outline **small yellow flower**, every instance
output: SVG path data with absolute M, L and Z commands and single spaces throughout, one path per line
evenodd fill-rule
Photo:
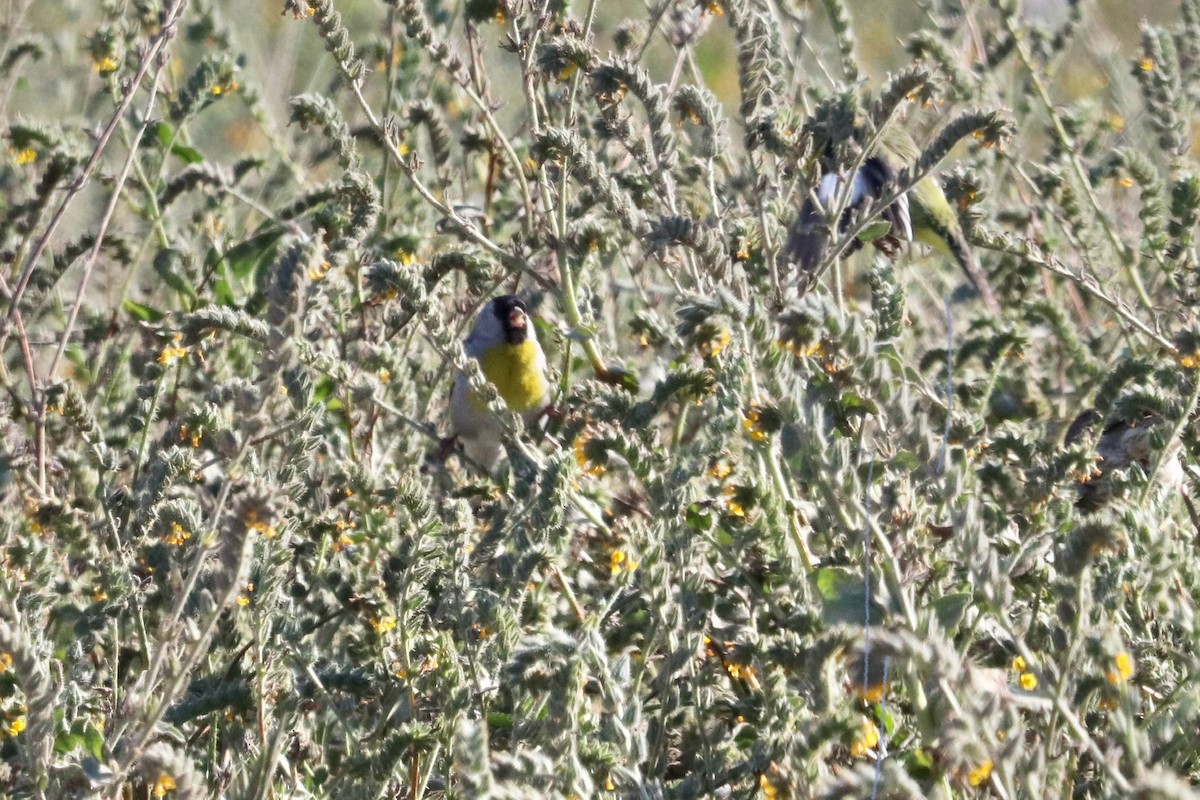
M 369 621 L 370 626 L 378 633 L 382 633 L 394 629 L 397 623 L 395 617 L 390 615 L 378 618 L 374 618 Z
M 14 737 L 21 733 L 26 727 L 26 718 L 22 715 L 13 720 L 8 726 L 7 733 L 9 736 Z
M 603 475 L 606 471 L 606 466 L 589 460 L 586 451 L 586 444 L 594 438 L 594 434 L 589 430 L 585 429 L 576 439 L 573 446 L 573 455 L 578 466 L 586 475 L 597 477 Z
M 1017 672 L 1024 672 L 1026 669 L 1026 662 L 1022 656 L 1019 655 L 1014 657 L 1011 663 L 1012 669 Z
M 719 1 L 717 0 L 710 0 L 706 8 L 707 13 L 717 16 L 721 16 L 725 13 Z
M 1155 67 L 1155 63 L 1153 59 L 1149 57 L 1144 57 L 1139 61 L 1139 66 L 1141 70 L 1146 72 L 1153 71 Z
M 746 510 L 744 506 L 732 498 L 726 499 L 726 509 L 732 516 L 744 519 L 746 516 Z
M 1111 667 L 1106 672 L 1105 676 L 1108 683 L 1112 685 L 1118 685 L 1128 680 L 1134 673 L 1134 664 L 1132 656 L 1127 651 L 1122 651 L 1114 657 Z
M 756 675 L 756 669 L 751 665 L 742 665 L 732 662 L 726 662 L 725 667 L 729 675 L 736 679 L 744 679 L 748 681 L 754 680 Z
M 38 154 L 36 150 L 29 147 L 19 149 L 9 148 L 8 153 L 12 158 L 15 165 L 22 166 L 33 163 L 37 160 Z
M 170 531 L 164 538 L 165 543 L 174 546 L 181 546 L 190 538 L 191 534 L 179 522 L 172 522 Z
M 245 591 L 239 594 L 236 600 L 237 605 L 241 607 L 247 606 L 251 603 L 251 599 L 250 595 L 254 592 L 254 585 L 252 582 L 246 584 Z
M 119 66 L 119 62 L 111 56 L 106 56 L 93 63 L 93 71 L 102 75 L 106 75 L 116 71 Z
M 188 352 L 186 348 L 175 346 L 169 346 L 163 348 L 158 359 L 158 363 L 165 365 L 169 365 L 186 356 Z
M 723 328 L 718 331 L 713 338 L 700 344 L 699 351 L 702 357 L 706 359 L 712 358 L 717 356 L 731 343 L 731 333 L 726 329 Z
M 11 669 L 13 665 L 13 659 L 10 653 L 4 652 L 0 652 L 0 672 L 5 672 Z
M 639 566 L 638 562 L 632 559 L 622 550 L 614 550 L 610 556 L 610 571 L 614 577 L 622 572 L 632 572 Z
M 273 525 L 266 521 L 260 519 L 256 511 L 250 511 L 247 515 L 245 521 L 249 529 L 255 531 L 269 539 L 276 536 L 277 532 Z
M 824 356 L 824 351 L 820 342 L 813 343 L 808 345 L 803 345 L 800 343 L 781 339 L 776 341 L 776 345 L 782 350 L 791 354 L 796 357 L 819 357 Z
M 173 777 L 164 773 L 159 776 L 155 781 L 152 793 L 154 797 L 161 798 L 171 791 L 176 789 L 176 783 Z
M 732 474 L 733 470 L 732 466 L 727 461 L 718 461 L 711 466 L 707 472 L 709 476 L 719 481 L 725 480 L 728 476 Z
M 1118 184 L 1123 188 L 1130 188 L 1135 185 L 1135 181 L 1131 178 L 1126 176 L 1118 179 Z
M 326 274 L 330 268 L 330 262 L 326 260 L 321 262 L 319 265 L 311 269 L 308 274 L 309 279 L 314 282 L 321 282 L 326 276 Z
M 1038 686 L 1038 680 L 1035 674 L 1031 672 L 1023 672 L 1019 678 L 1019 683 L 1022 689 L 1026 691 L 1032 691 Z
M 987 759 L 977 767 L 970 771 L 968 775 L 968 783 L 973 787 L 977 787 L 988 781 L 993 769 L 993 760 Z
M 766 441 L 768 435 L 762 426 L 762 408 L 757 405 L 753 405 L 744 412 L 743 426 L 752 440 L 758 442 Z
M 1198 350 L 1191 353 L 1181 354 L 1178 358 L 1178 363 L 1186 369 L 1195 369 L 1200 366 L 1200 350 Z
M 386 384 L 390 382 L 391 375 L 390 371 L 386 368 L 382 368 L 377 371 L 377 376 L 381 383 Z
M 850 746 L 850 752 L 853 757 L 863 757 L 879 743 L 879 735 L 877 726 L 871 721 L 864 719 L 857 736 Z
M 779 790 L 765 773 L 759 775 L 759 787 L 762 792 L 763 796 L 767 800 L 776 800 L 779 796 Z

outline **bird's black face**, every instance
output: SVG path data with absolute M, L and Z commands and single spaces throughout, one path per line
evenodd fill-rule
M 507 295 L 494 299 L 492 305 L 493 314 L 499 320 L 504 331 L 506 341 L 510 344 L 523 344 L 529 336 L 529 329 L 530 321 L 526 306 L 520 298 L 514 295 Z
M 883 159 L 878 156 L 872 156 L 863 161 L 861 173 L 866 184 L 866 194 L 873 199 L 877 199 L 889 182 L 895 180 L 897 176 L 896 170 Z

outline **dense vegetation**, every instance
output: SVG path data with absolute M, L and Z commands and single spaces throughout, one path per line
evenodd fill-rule
M 0 36 L 0 370 L 0 792 L 16 797 L 994 797 L 1187 798 L 1200 774 L 1200 660 L 1196 651 L 1200 526 L 1190 497 L 1198 481 L 1197 167 L 1193 137 L 1200 82 L 1200 1 L 1184 0 L 1174 23 L 1143 26 L 1136 54 L 1107 50 L 1104 18 L 1082 1 L 1026 16 L 1013 0 L 912 2 L 913 31 L 888 44 L 890 73 L 867 71 L 853 18 L 840 0 L 657 0 L 646 7 L 525 0 L 343 2 L 248 3 L 12 0 Z M 1003 309 L 989 314 L 949 258 L 919 245 L 879 253 L 881 202 L 852 218 L 816 268 L 802 273 L 782 252 L 788 229 L 824 171 L 851 171 L 890 125 L 911 132 L 922 152 L 889 186 L 893 197 L 926 175 L 938 175 Z M 498 474 L 482 476 L 444 445 L 450 377 L 467 364 L 459 343 L 484 301 L 515 290 L 530 302 L 553 368 L 555 413 L 535 431 L 514 425 Z M 1141 434 L 1127 470 L 1096 458 L 1104 428 Z M 1093 406 L 1095 426 L 1066 428 Z

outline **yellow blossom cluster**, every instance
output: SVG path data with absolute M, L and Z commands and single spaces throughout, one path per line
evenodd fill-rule
M 1105 674 L 1106 681 L 1111 685 L 1119 685 L 1124 683 L 1132 677 L 1134 673 L 1134 662 L 1132 657 L 1127 651 L 1120 651 L 1113 659 Z
M 850 746 L 850 752 L 853 757 L 863 757 L 879 744 L 879 730 L 874 722 L 864 718 L 855 738 Z
M 633 572 L 639 565 L 639 563 L 626 554 L 623 550 L 618 549 L 613 551 L 610 556 L 610 570 L 612 575 L 615 576 L 623 572 Z
M 1036 674 L 1027 670 L 1025 659 L 1019 655 L 1012 660 L 1011 665 L 1013 670 L 1018 676 L 1017 680 L 1020 687 L 1026 691 L 1032 691 L 1038 686 L 1038 680 Z

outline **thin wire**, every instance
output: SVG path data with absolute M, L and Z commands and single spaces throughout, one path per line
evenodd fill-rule
M 948 447 L 952 415 L 953 393 L 953 344 L 951 320 L 950 299 L 948 294 L 944 296 L 947 345 L 947 385 L 946 418 L 944 429 L 942 446 L 935 469 L 938 474 L 942 474 Z
M 865 504 L 866 523 L 864 531 L 864 629 L 863 687 L 864 695 L 869 690 L 870 634 L 870 611 L 871 599 L 870 576 L 871 553 L 870 542 L 871 526 L 870 522 L 871 504 L 870 488 L 872 483 L 875 458 L 873 454 L 869 467 L 865 492 Z
M 882 773 L 882 764 L 886 756 L 886 732 L 885 728 L 886 710 L 886 690 L 890 666 L 890 655 L 885 657 L 883 676 L 883 685 L 884 689 L 880 701 L 880 713 L 877 723 L 879 752 L 876 762 L 871 796 L 871 800 L 876 800 Z

